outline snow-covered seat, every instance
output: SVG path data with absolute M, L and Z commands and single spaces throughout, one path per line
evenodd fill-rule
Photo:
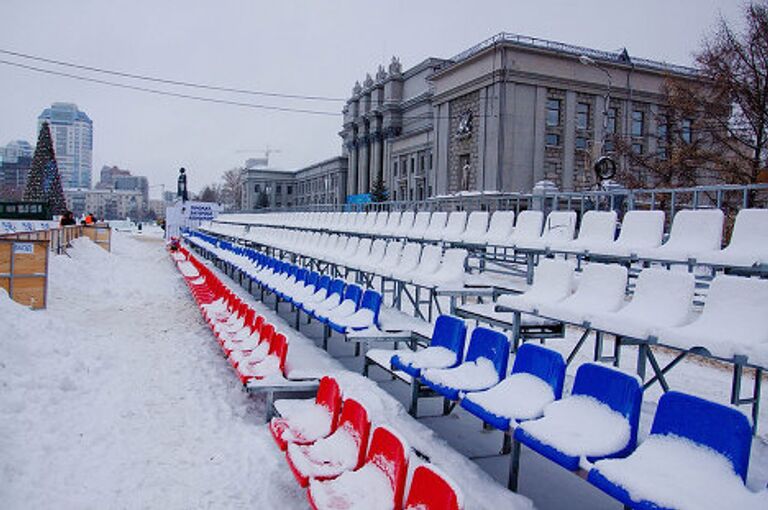
M 325 300 L 331 281 L 331 277 L 328 275 L 321 275 L 314 286 L 307 286 L 292 296 L 292 302 L 296 307 L 302 309 L 304 304 L 310 302 L 319 302 Z
M 698 209 L 694 210 L 680 210 L 674 216 L 668 240 L 658 248 L 640 250 L 638 254 L 641 258 L 667 261 L 684 261 L 720 249 L 722 242 L 724 215 L 721 209 Z
M 307 400 L 278 400 L 273 403 L 278 415 L 269 422 L 269 429 L 280 450 L 285 451 L 289 443 L 308 444 L 325 437 L 332 433 L 336 428 L 336 424 L 341 408 L 341 391 L 336 380 L 331 377 L 325 376 L 320 380 L 315 399 Z
M 634 210 L 626 213 L 624 217 L 618 239 L 614 242 L 606 243 L 602 245 L 595 243 L 589 249 L 589 254 L 626 257 L 648 249 L 658 248 L 661 244 L 664 232 L 665 215 L 663 211 L 657 210 Z
M 488 211 L 474 211 L 469 214 L 467 221 L 466 228 L 460 235 L 445 240 L 451 242 L 471 244 L 485 244 L 488 231 L 489 215 Z
M 305 276 L 302 281 L 299 281 L 290 288 L 285 290 L 282 297 L 289 303 L 293 303 L 296 297 L 302 297 L 314 291 L 319 280 L 320 276 L 318 272 L 306 270 Z
M 695 288 L 695 279 L 692 273 L 655 268 L 649 268 L 641 271 L 637 279 L 632 299 L 627 305 L 615 312 L 591 314 L 588 318 L 592 329 L 607 332 L 621 336 L 643 340 L 658 333 L 661 328 L 677 327 L 690 322 Z
M 479 244 L 486 244 L 494 246 L 503 246 L 507 245 L 515 229 L 515 211 L 495 211 L 491 217 L 486 234 L 480 240 Z
M 348 266 L 363 270 L 369 270 L 364 268 L 372 267 L 376 268 L 383 262 L 387 245 L 387 241 L 383 239 L 375 239 L 371 245 L 369 253 L 364 257 L 358 257 L 356 260 L 348 262 Z
M 440 266 L 443 255 L 441 246 L 436 245 L 425 245 L 422 250 L 418 265 L 410 270 L 405 266 L 392 275 L 394 278 L 405 282 L 410 282 L 419 277 L 427 277 L 436 273 Z
M 310 316 L 315 312 L 322 312 L 334 308 L 340 304 L 342 299 L 342 295 L 345 284 L 344 280 L 340 279 L 331 280 L 328 290 L 324 293 L 320 292 L 317 296 L 307 300 L 301 304 L 301 309 Z
M 389 213 L 385 211 L 378 211 L 376 219 L 372 226 L 367 233 L 380 235 L 385 228 L 388 222 L 389 217 Z
M 519 235 L 517 229 L 514 236 L 516 249 L 521 249 L 542 250 L 548 248 L 553 244 L 573 241 L 574 236 L 577 216 L 575 211 L 552 211 L 547 216 L 543 229 L 538 237 L 534 238 L 522 236 L 522 231 Z
M 748 267 L 758 264 L 768 264 L 768 209 L 743 209 L 738 212 L 735 221 L 734 226 L 728 246 L 723 249 L 697 255 L 697 263 L 725 266 L 735 266 Z
M 352 331 L 361 330 L 379 326 L 379 315 L 382 299 L 381 294 L 375 290 L 369 289 L 364 292 L 360 301 L 360 305 L 354 313 L 348 315 L 333 311 L 327 315 L 327 324 L 334 330 L 342 334 Z
M 575 292 L 561 301 L 553 303 L 543 303 L 537 308 L 537 313 L 546 317 L 578 325 L 588 322 L 591 316 L 597 314 L 617 311 L 625 302 L 628 273 L 625 266 L 617 264 L 608 264 L 590 263 L 584 269 Z
M 355 253 L 356 253 L 361 240 L 362 239 L 358 237 L 353 236 L 349 237 L 343 250 L 340 254 L 333 256 L 325 257 L 332 262 L 344 265 L 346 261 L 354 257 Z
M 405 510 L 460 510 L 464 508 L 463 495 L 454 482 L 430 464 L 421 464 L 414 470 L 410 488 L 404 506 Z
M 507 239 L 501 242 L 501 246 L 506 246 L 513 247 L 533 242 L 541 238 L 544 215 L 542 211 L 530 210 L 526 210 L 519 213 L 513 232 Z
M 382 259 L 379 264 L 374 265 L 372 260 L 360 266 L 361 270 L 368 272 L 371 272 L 383 275 L 388 275 L 398 267 L 399 262 L 403 248 L 403 243 L 399 241 L 392 241 L 388 242 Z
M 329 480 L 335 478 L 345 472 L 360 468 L 364 462 L 370 427 L 370 419 L 366 410 L 360 403 L 350 398 L 344 400 L 336 429 L 333 433 L 324 438 L 316 440 L 313 444 L 304 445 L 293 443 L 287 444 L 286 459 L 296 479 L 302 487 L 307 487 L 310 479 L 323 480 Z
M 506 374 L 510 348 L 509 339 L 503 333 L 478 326 L 472 333 L 466 355 L 463 362 L 456 367 L 448 368 L 428 368 L 422 370 L 421 379 L 422 383 L 450 400 L 458 400 L 461 394 L 466 392 L 485 390 L 497 384 Z
M 391 230 L 387 230 L 387 234 L 396 237 L 407 237 L 408 233 L 413 227 L 415 221 L 415 217 L 416 213 L 413 211 L 404 211 L 401 216 L 398 225 Z
M 557 303 L 572 294 L 575 285 L 574 274 L 574 266 L 570 262 L 552 259 L 543 259 L 536 267 L 534 274 L 534 280 L 530 289 L 521 294 L 506 294 L 498 297 L 497 305 L 524 312 L 532 312 L 545 303 Z
M 440 239 L 449 242 L 460 239 L 467 226 L 467 211 L 454 211 L 449 214 L 445 227 L 442 231 Z
M 738 355 L 748 357 L 751 363 L 768 368 L 768 314 L 765 307 L 768 302 L 768 280 L 755 279 L 729 275 L 718 275 L 712 282 L 702 311 L 699 317 L 691 323 L 678 327 L 663 328 L 658 334 L 659 341 L 663 344 L 686 350 L 696 347 L 703 348 L 712 355 L 728 359 Z
M 422 239 L 429 226 L 431 213 L 429 212 L 423 211 L 417 213 L 411 226 L 404 232 L 401 234 L 405 237 L 413 239 Z
M 394 431 L 384 426 L 379 426 L 373 431 L 365 464 L 357 470 L 345 472 L 338 477 L 328 481 L 310 480 L 308 496 L 312 508 L 316 510 L 336 510 L 344 508 L 395 510 L 401 508 L 403 497 L 405 481 L 408 469 L 408 458 L 409 446 Z
M 468 411 L 499 430 L 507 431 L 519 422 L 540 417 L 545 407 L 562 396 L 566 365 L 562 355 L 551 349 L 528 342 L 519 347 L 516 353 L 511 374 L 494 387 L 484 391 L 466 393 L 460 405 Z
M 679 392 L 671 391 L 664 394 L 659 401 L 650 435 L 628 458 L 597 461 L 587 476 L 588 481 L 628 507 L 649 510 L 672 508 L 683 510 L 717 510 L 725 508 L 753 510 L 768 508 L 768 491 L 753 493 L 745 485 L 752 441 L 751 428 L 747 418 L 736 409 Z
M 466 324 L 460 319 L 447 315 L 440 315 L 435 322 L 429 346 L 424 349 L 416 351 L 406 350 L 392 351 L 390 361 L 392 369 L 402 371 L 414 377 L 420 377 L 422 369 L 437 368 L 451 368 L 457 366 L 463 359 L 466 335 Z
M 394 211 L 389 213 L 385 226 L 376 232 L 376 234 L 386 236 L 391 236 L 397 229 L 400 223 L 402 212 L 400 211 Z
M 288 343 L 284 334 L 280 333 L 276 333 L 270 342 L 268 354 L 262 361 L 258 362 L 249 359 L 243 360 L 237 364 L 236 371 L 241 382 L 245 385 L 250 381 L 254 379 L 283 379 L 285 372 L 285 366 L 288 348 Z
M 576 374 L 571 395 L 547 405 L 543 418 L 521 422 L 513 434 L 516 440 L 570 471 L 576 471 L 579 467 L 588 468 L 588 464 L 601 459 L 627 457 L 634 449 L 636 444 L 642 397 L 642 390 L 639 379 L 616 369 L 586 362 L 580 366 Z
M 409 243 L 411 242 L 405 244 L 403 248 L 397 264 L 394 268 L 386 267 L 386 274 L 383 271 L 381 274 L 390 278 L 399 279 L 406 277 L 418 266 L 421 255 L 422 247 L 421 243 Z M 380 269 L 384 271 L 385 267 Z
M 615 211 L 600 211 L 590 210 L 583 215 L 577 237 L 574 241 L 553 241 L 549 244 L 549 248 L 553 251 L 560 251 L 574 253 L 588 252 L 592 251 L 594 246 L 604 246 L 614 242 L 615 238 L 617 219 L 617 215 Z
M 414 232 L 408 236 L 413 239 L 434 240 L 440 240 L 448 218 L 448 213 L 443 211 L 432 212 L 428 225 L 423 232 Z
M 466 249 L 453 248 L 445 251 L 442 256 L 439 266 L 435 271 L 431 272 L 417 270 L 410 282 L 427 287 L 450 287 L 461 288 L 464 284 L 466 265 L 468 254 Z
M 269 353 L 273 338 L 276 333 L 274 325 L 262 321 L 261 325 L 257 331 L 247 339 L 238 345 L 233 347 L 227 356 L 231 365 L 235 368 L 242 362 L 250 362 L 259 363 L 265 359 Z
M 224 340 L 221 346 L 224 353 L 227 358 L 231 357 L 235 351 L 251 351 L 256 348 L 261 341 L 261 331 L 264 326 L 265 320 L 263 316 L 260 315 L 255 317 L 251 324 L 247 327 L 243 328 L 240 332 Z
M 357 267 L 361 263 L 369 259 L 373 240 L 370 238 L 361 238 L 358 244 L 358 247 L 354 255 L 353 255 L 341 263 L 348 267 Z
M 338 305 L 333 307 L 317 307 L 310 315 L 314 318 L 326 324 L 331 320 L 341 321 L 355 313 L 358 308 L 362 294 L 362 288 L 357 285 L 351 284 L 346 286 L 343 296 Z

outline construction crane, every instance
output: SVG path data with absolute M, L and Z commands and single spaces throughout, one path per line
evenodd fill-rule
M 270 154 L 277 153 L 281 153 L 281 150 L 277 149 L 272 149 L 269 145 L 264 149 L 242 149 L 235 152 L 239 154 L 243 153 L 252 154 L 256 153 L 257 154 L 263 154 L 266 163 L 268 164 Z

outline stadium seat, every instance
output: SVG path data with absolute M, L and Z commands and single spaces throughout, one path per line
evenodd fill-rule
M 462 362 L 463 358 L 466 336 L 466 325 L 463 320 L 449 315 L 442 315 L 437 318 L 434 326 L 429 347 L 419 351 L 394 351 L 390 362 L 393 369 L 402 371 L 414 377 L 420 377 L 422 368 L 453 368 Z
M 269 424 L 269 429 L 280 450 L 285 451 L 289 443 L 304 444 L 309 444 L 332 433 L 336 429 L 336 425 L 341 409 L 341 391 L 337 382 L 334 378 L 326 376 L 320 379 L 315 400 L 278 400 L 273 404 L 279 415 L 271 420 Z

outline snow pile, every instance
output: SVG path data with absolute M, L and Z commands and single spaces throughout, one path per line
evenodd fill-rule
M 416 351 L 407 351 L 403 350 L 397 351 L 393 351 L 402 363 L 417 369 L 428 369 L 449 367 L 455 364 L 457 360 L 457 356 L 456 352 L 441 346 L 431 346 L 422 350 Z
M 626 489 L 634 501 L 648 500 L 662 507 L 684 510 L 718 510 L 726 508 L 737 508 L 741 510 L 755 510 L 768 508 L 768 492 L 754 493 L 746 489 L 742 480 L 733 470 L 732 466 L 726 458 L 713 450 L 680 437 L 671 435 L 667 436 L 651 435 L 628 459 L 607 459 L 596 462 L 595 467 L 610 480 Z
M 293 465 L 298 472 L 308 477 L 332 477 L 344 472 L 355 468 L 358 459 L 359 439 L 356 433 L 349 424 L 345 424 L 325 439 L 321 439 L 310 445 L 304 446 L 289 442 L 287 453 Z
M 538 377 L 527 373 L 519 373 L 511 375 L 497 385 L 486 391 L 469 393 L 466 399 L 480 406 L 492 414 L 512 420 L 528 420 L 540 416 L 547 405 L 554 401 L 555 396 L 551 386 Z
M 450 388 L 454 388 L 466 391 L 473 391 L 482 390 L 493 386 L 499 382 L 499 376 L 492 362 L 488 358 L 481 357 L 477 359 L 478 360 L 466 362 L 454 368 L 442 369 L 428 369 L 424 371 L 423 378 L 432 382 Z
M 323 509 L 356 510 L 393 510 L 394 492 L 387 476 L 379 467 L 372 463 L 368 463 L 359 470 L 345 473 L 333 480 L 322 482 L 311 479 L 309 489 L 316 507 Z
M 592 397 L 581 395 L 575 395 L 552 403 L 544 409 L 544 418 L 522 423 L 520 427 L 538 440 L 570 456 L 589 457 L 603 456 L 622 450 L 629 442 L 631 433 L 629 421 L 622 415 Z

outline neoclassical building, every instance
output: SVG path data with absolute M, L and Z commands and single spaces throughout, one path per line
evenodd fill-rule
M 691 138 L 691 120 L 684 119 L 669 120 L 664 111 L 663 85 L 668 77 L 693 79 L 693 69 L 629 56 L 626 50 L 614 53 L 517 35 L 501 33 L 449 59 L 430 58 L 405 71 L 397 59 L 356 85 L 343 110 L 343 156 L 348 160 L 347 195 L 368 193 L 376 179 L 382 178 L 394 200 L 413 200 L 468 191 L 529 191 L 538 180 L 552 180 L 562 191 L 593 187 L 592 161 L 602 153 L 610 153 L 620 138 L 636 152 L 665 157 L 664 139 L 673 128 Z

